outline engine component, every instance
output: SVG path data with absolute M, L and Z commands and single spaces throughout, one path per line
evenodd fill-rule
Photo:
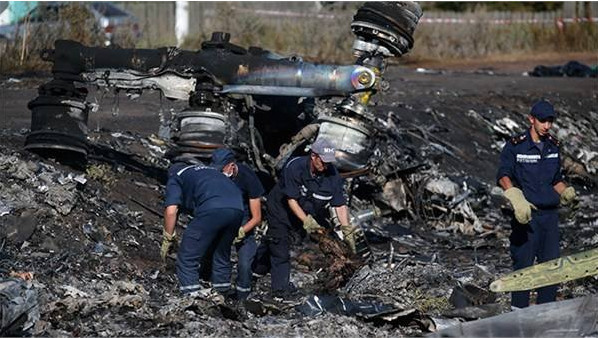
M 87 126 L 89 106 L 85 100 L 87 89 L 75 87 L 73 82 L 56 79 L 38 88 L 39 97 L 29 102 L 28 107 L 32 112 L 31 131 L 27 137 L 25 149 L 33 151 L 45 150 L 47 154 L 61 158 L 76 154 L 78 158 L 86 156 L 88 151 L 87 144 Z
M 186 110 L 177 114 L 177 124 L 179 132 L 173 138 L 178 147 L 179 155 L 188 154 L 197 155 L 200 157 L 208 159 L 213 150 L 225 146 L 225 140 L 227 133 L 227 120 L 226 116 L 218 112 L 206 111 Z
M 334 117 L 324 116 L 319 119 L 320 127 L 318 137 L 323 137 L 334 141 L 336 148 L 337 168 L 342 171 L 350 171 L 365 168 L 372 153 L 373 145 L 373 130 L 361 120 L 345 116 L 339 117 Z
M 159 90 L 165 98 L 188 101 L 188 108 L 171 115 L 171 121 L 161 121 L 161 137 L 170 137 L 175 146 L 166 153 L 173 157 L 193 155 L 207 160 L 214 149 L 227 146 L 238 151 L 241 158 L 245 159 L 262 173 L 273 176 L 291 156 L 306 154 L 307 144 L 320 137 L 330 138 L 336 145 L 339 170 L 347 177 L 358 178 L 360 183 L 352 185 L 381 200 L 385 198 L 382 187 L 409 168 L 409 152 L 396 141 L 400 138 L 391 131 L 393 124 L 379 120 L 369 110 L 370 101 L 382 86 L 386 57 L 401 57 L 413 47 L 413 32 L 422 14 L 420 6 L 411 2 L 366 2 L 355 14 L 351 26 L 356 38 L 353 47 L 356 58 L 354 65 L 319 64 L 307 62 L 296 56 L 284 57 L 257 47 L 244 48 L 230 43 L 230 33 L 214 32 L 210 40 L 203 42 L 199 51 L 188 51 L 173 47 L 150 49 L 129 49 L 88 47 L 73 41 L 57 40 L 53 49 L 42 52 L 42 59 L 53 63 L 53 80 L 39 88 L 39 96 L 28 104 L 32 112 L 32 127 L 25 144 L 26 148 L 44 154 L 59 152 L 72 159 L 73 155 L 85 159 L 93 145 L 88 143 L 87 119 L 91 106 L 86 102 L 87 91 L 82 85 L 94 85 L 125 91 L 133 97 L 142 94 L 144 89 Z M 388 202 L 381 203 L 399 208 L 400 204 Z M 356 196 L 351 200 L 357 204 L 360 198 Z M 372 203 L 362 203 L 368 209 Z

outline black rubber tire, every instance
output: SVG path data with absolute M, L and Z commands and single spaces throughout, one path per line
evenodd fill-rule
M 420 18 L 423 13 L 419 4 L 412 2 L 367 2 L 359 8 L 352 21 L 362 21 L 371 23 L 402 36 L 412 44 L 413 42 L 413 35 Z

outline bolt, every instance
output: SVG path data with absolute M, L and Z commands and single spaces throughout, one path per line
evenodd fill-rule
M 365 72 L 360 73 L 358 77 L 358 82 L 362 85 L 366 85 L 370 83 L 372 79 L 371 75 L 369 72 L 363 71 Z

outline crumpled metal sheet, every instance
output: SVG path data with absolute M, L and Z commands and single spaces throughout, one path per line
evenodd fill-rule
M 389 324 L 406 326 L 411 323 L 419 325 L 423 329 L 427 331 L 433 330 L 433 323 L 431 319 L 423 315 L 416 309 L 403 309 L 397 308 L 391 304 L 387 304 L 376 301 L 369 300 L 361 300 L 355 301 L 350 299 L 332 295 L 312 295 L 301 305 L 297 306 L 297 310 L 303 314 L 309 316 L 313 316 L 320 315 L 326 312 L 351 316 L 355 316 L 370 321 L 376 321 Z
M 598 334 L 598 296 L 590 295 L 582 298 L 576 298 L 557 302 L 547 303 L 516 310 L 508 313 L 467 323 L 462 323 L 429 335 L 429 337 L 548 337 L 584 337 L 593 336 Z
M 0 314 L 1 318 L 0 329 L 0 335 L 5 336 L 12 336 L 23 335 L 33 327 L 40 316 L 37 291 L 30 282 L 27 282 L 19 278 L 12 278 L 8 279 L 4 279 L 0 281 Z
M 447 178 L 433 178 L 428 181 L 425 186 L 425 189 L 433 193 L 443 195 L 447 197 L 454 197 L 458 194 L 459 190 L 459 186 Z
M 62 299 L 57 300 L 47 305 L 45 310 L 51 312 L 65 313 L 83 315 L 88 315 L 98 310 L 98 308 L 109 308 L 113 310 L 119 308 L 133 310 L 141 308 L 147 300 L 148 296 L 148 292 L 139 284 L 126 281 L 118 281 L 113 284 L 109 290 L 97 296 L 93 296 L 70 285 L 65 285 L 61 287 L 64 291 L 64 295 Z

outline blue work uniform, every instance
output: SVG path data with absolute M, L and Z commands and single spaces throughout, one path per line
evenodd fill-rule
M 511 224 L 512 230 L 510 237 L 510 249 L 514 270 L 520 269 L 531 266 L 537 257 L 539 263 L 559 257 L 559 244 L 558 211 L 560 196 L 554 189 L 555 185 L 563 180 L 559 151 L 559 142 L 551 135 L 546 136 L 538 144 L 532 141 L 530 130 L 514 137 L 506 143 L 500 157 L 500 164 L 497 176 L 497 181 L 506 176 L 510 178 L 514 186 L 521 189 L 526 199 L 539 210 L 532 210 L 532 218 L 529 224 L 521 224 L 513 217 Z M 557 285 L 538 288 L 538 304 L 556 300 Z M 512 305 L 520 308 L 529 306 L 529 291 L 512 292 Z
M 220 172 L 210 167 L 202 165 L 191 165 L 183 163 L 176 163 L 170 167 L 166 189 L 165 206 L 175 205 L 193 214 L 193 219 L 184 231 L 176 262 L 176 271 L 182 293 L 188 293 L 196 291 L 202 288 L 199 280 L 199 269 L 201 260 L 212 245 L 215 247 L 212 263 L 212 282 L 215 289 L 221 292 L 227 292 L 230 288 L 231 267 L 230 256 L 230 247 L 242 220 L 243 208 L 241 192 L 235 184 Z
M 293 226 L 301 229 L 301 221 L 293 214 L 288 205 L 288 199 L 295 199 L 306 214 L 312 215 L 320 225 L 326 225 L 329 214 L 327 206 L 337 207 L 347 204 L 343 192 L 343 181 L 334 165 L 328 165 L 327 170 L 323 173 L 312 175 L 310 168 L 310 156 L 292 158 L 283 168 L 282 177 L 267 196 L 266 209 L 266 217 L 268 221 L 268 232 L 265 240 L 258 249 L 253 270 L 255 273 L 263 275 L 270 270 L 272 291 L 284 291 L 290 289 L 290 247 L 289 232 Z
M 236 245 L 238 257 L 238 267 L 236 284 L 237 296 L 240 299 L 245 299 L 251 290 L 252 266 L 257 250 L 257 245 L 255 239 L 254 229 L 248 232 L 243 240 Z M 265 191 L 259 179 L 253 170 L 247 166 L 241 163 L 236 163 L 238 170 L 237 175 L 231 178 L 242 192 L 243 208 L 243 219 L 240 226 L 245 224 L 250 219 L 251 215 L 249 204 L 249 200 L 253 199 L 260 198 L 264 195 Z

